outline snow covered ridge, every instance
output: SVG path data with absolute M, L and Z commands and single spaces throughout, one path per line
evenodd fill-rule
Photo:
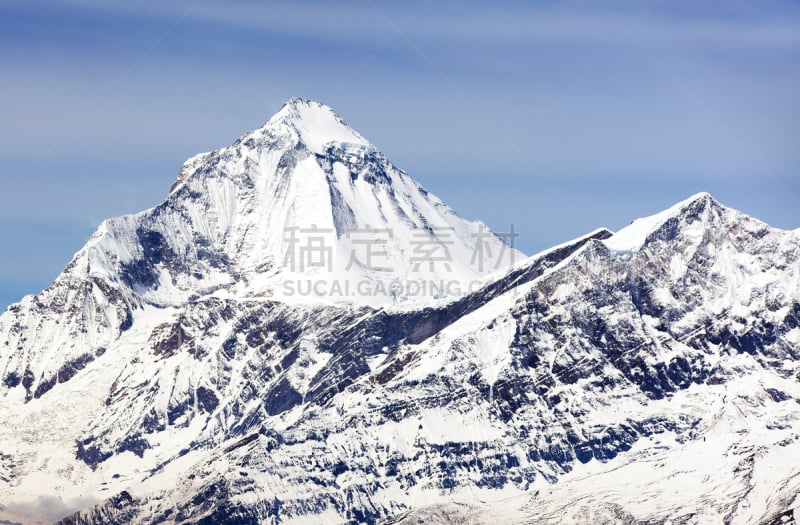
M 405 296 L 369 283 L 455 283 L 444 288 L 468 290 L 473 282 L 524 257 L 481 223 L 464 220 L 403 172 L 397 169 L 375 148 L 327 106 L 294 98 L 262 127 L 239 138 L 232 146 L 188 159 L 164 203 L 137 215 L 106 221 L 72 264 L 109 283 L 121 282 L 121 291 L 129 303 L 175 306 L 211 293 L 227 297 L 309 299 L 296 293 L 286 294 L 284 283 L 312 278 L 317 284 L 312 290 L 326 290 L 322 296 L 311 295 L 310 299 L 374 304 L 435 299 L 439 296 Z M 347 281 L 355 291 L 362 281 L 371 293 L 340 297 L 326 292 Z M 505 237 L 513 242 L 513 230 Z
M 294 98 L 263 126 L 224 148 L 188 159 L 163 203 L 139 214 L 106 220 L 48 289 L 13 306 L 0 316 L 0 520 L 15 523 L 289 523 L 614 523 L 789 523 L 800 505 L 800 385 L 800 230 L 778 230 L 699 194 L 615 233 L 602 229 L 527 258 L 510 247 L 514 232 L 494 235 L 481 223 L 465 221 L 395 166 L 327 106 Z M 436 287 L 415 293 L 412 284 Z

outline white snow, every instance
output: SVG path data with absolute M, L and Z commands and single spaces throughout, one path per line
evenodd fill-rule
M 692 196 L 685 200 L 680 202 L 661 212 L 647 217 L 636 219 L 629 225 L 623 228 L 607 239 L 603 241 L 610 249 L 622 252 L 638 250 L 643 244 L 649 235 L 668 220 L 677 215 L 690 204 L 698 200 L 706 198 L 711 198 L 709 194 L 705 192 L 701 192 Z
M 270 119 L 264 127 L 269 128 L 281 124 L 287 124 L 292 126 L 299 132 L 302 142 L 311 149 L 314 153 L 323 154 L 325 150 L 325 145 L 332 142 L 357 144 L 368 147 L 369 142 L 357 132 L 345 124 L 343 120 L 329 107 L 317 102 L 297 98 L 293 98 L 285 104 L 277 114 Z
M 646 341 L 636 349 L 646 366 L 693 353 L 688 339 L 723 322 L 737 334 L 745 333 L 762 314 L 778 324 L 800 295 L 797 233 L 773 230 L 744 248 L 729 238 L 759 231 L 766 226 L 730 211 L 725 217 L 738 225 L 735 232 L 703 220 L 681 225 L 681 242 L 649 257 L 663 273 L 649 276 L 653 302 L 686 315 L 663 330 L 664 319 L 639 313 L 627 299 L 598 308 L 587 297 L 598 279 L 622 279 L 649 234 L 706 194 L 698 194 L 659 214 L 636 221 L 604 242 L 612 254 L 591 241 L 539 276 L 481 304 L 424 341 L 373 350 L 355 381 L 336 383 L 334 396 L 321 405 L 307 401 L 313 379 L 322 372 L 336 382 L 338 356 L 322 350 L 320 333 L 352 306 L 365 307 L 342 328 L 348 330 L 373 317 L 444 306 L 458 294 L 373 291 L 390 281 L 453 281 L 463 291 L 506 275 L 487 254 L 482 269 L 471 263 L 478 223 L 462 219 L 387 160 L 327 106 L 295 98 L 265 125 L 228 147 L 188 159 L 163 207 L 104 222 L 50 289 L 5 311 L 0 320 L 0 377 L 31 370 L 37 385 L 75 358 L 91 351 L 95 358 L 67 382 L 58 382 L 41 397 L 25 401 L 25 388 L 0 386 L 0 521 L 54 520 L 125 490 L 149 499 L 146 512 L 173 507 L 216 476 L 253 482 L 253 490 L 235 496 L 246 502 L 301 500 L 327 490 L 332 499 L 351 488 L 354 501 L 399 512 L 410 506 L 425 519 L 451 513 L 476 522 L 603 522 L 612 502 L 637 519 L 659 520 L 679 510 L 695 514 L 697 522 L 725 520 L 731 501 L 741 501 L 731 514 L 735 523 L 763 522 L 773 509 L 798 508 L 800 469 L 792 458 L 800 455 L 797 364 L 790 356 L 800 342 L 800 327 L 780 333 L 780 371 L 744 352 L 727 354 L 719 344 L 702 349 L 704 363 L 727 374 L 725 384 L 694 384 L 659 400 L 649 399 L 568 322 L 588 312 L 608 322 L 609 331 L 622 327 Z M 613 427 L 646 420 L 673 422 L 682 430 L 640 435 L 631 449 L 608 461 L 593 459 L 566 472 L 547 461 L 533 462 L 527 452 L 570 427 L 585 436 L 609 436 Z M 434 474 L 437 462 L 459 459 L 436 455 L 439 449 L 465 449 L 472 459 L 491 462 L 502 456 L 537 473 L 532 486 L 508 483 L 501 489 L 475 488 L 486 472 L 472 465 L 459 474 L 460 487 L 445 491 Z M 166 420 L 169 409 L 187 398 L 194 404 L 165 428 L 142 434 L 151 446 L 140 457 L 129 451 L 114 454 L 94 470 L 75 458 L 76 442 L 90 435 L 113 445 L 137 432 L 146 414 Z M 254 446 L 225 450 L 242 438 L 224 433 L 265 404 L 260 392 L 244 395 L 263 373 L 265 388 L 284 379 L 304 400 L 289 410 L 265 419 Z M 320 228 L 333 257 L 328 269 L 285 267 L 287 228 Z M 388 272 L 348 264 L 357 239 L 337 230 L 343 225 L 391 229 L 381 264 L 393 268 Z M 261 343 L 248 344 L 252 324 L 241 330 L 236 323 L 255 312 L 270 318 L 274 310 L 305 319 L 297 342 L 282 344 L 274 333 Z M 434 241 L 448 244 L 450 268 L 414 264 L 413 240 L 422 226 L 447 227 Z M 521 405 L 508 421 L 500 416 L 497 389 L 508 378 L 529 378 L 538 388 L 549 371 L 554 377 L 546 393 L 507 391 Z M 323 284 L 325 293 L 338 283 L 368 283 L 367 293 L 333 296 L 329 293 L 290 294 L 283 284 L 301 278 Z M 153 342 L 179 326 L 199 335 L 191 351 L 156 353 Z M 148 252 L 159 252 L 148 280 L 128 285 L 124 273 Z M 708 282 L 690 283 L 689 261 L 699 248 L 705 249 Z M 599 368 L 571 383 L 553 373 L 555 367 L 572 369 L 595 360 Z M 339 523 L 348 518 L 329 506 L 312 518 L 300 515 L 286 520 Z M 203 386 L 220 398 L 217 408 L 202 411 L 195 393 Z M 694 312 L 673 291 L 693 285 L 700 305 Z M 265 430 L 283 434 L 286 443 L 267 454 Z M 514 271 L 533 264 L 565 244 L 524 260 L 519 253 Z M 522 362 L 522 351 L 534 351 L 542 366 Z M 793 398 L 779 403 L 764 389 L 775 388 Z M 568 326 L 554 334 L 544 328 L 564 319 Z M 338 159 L 329 166 L 319 156 L 327 149 Z M 119 330 L 129 308 L 133 323 L 126 331 Z M 488 252 L 498 254 L 501 243 L 491 239 Z M 336 484 L 324 487 L 307 481 L 313 477 Z M 299 232 L 303 246 L 317 233 Z M 334 475 L 332 467 L 340 462 L 349 468 Z M 383 475 L 399 459 L 396 476 Z M 40 509 L 45 503 L 56 509 L 51 517 Z M 521 340 L 528 328 L 539 339 Z M 530 310 L 532 295 L 543 311 Z M 375 493 L 358 492 L 371 482 Z

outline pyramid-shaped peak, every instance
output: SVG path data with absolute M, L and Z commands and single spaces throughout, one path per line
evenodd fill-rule
M 370 145 L 369 141 L 351 127 L 330 107 L 322 103 L 297 97 L 293 97 L 285 103 L 277 113 L 266 123 L 265 128 L 283 127 L 288 126 L 297 132 L 301 141 L 312 151 L 319 154 L 324 153 L 325 145 L 332 142 L 339 143 L 351 143 L 366 146 Z
M 634 220 L 631 224 L 620 230 L 604 242 L 610 249 L 618 251 L 636 251 L 644 245 L 652 234 L 672 219 L 678 219 L 690 224 L 700 219 L 704 212 L 710 208 L 724 208 L 708 192 L 701 192 L 679 202 L 667 209 L 654 215 Z
M 684 211 L 690 208 L 697 207 L 703 207 L 707 205 L 719 205 L 719 202 L 713 198 L 711 194 L 707 192 L 699 192 L 680 202 L 673 206 L 672 208 L 676 208 Z
M 203 295 L 210 289 L 239 297 L 271 297 L 292 302 L 316 300 L 370 304 L 425 301 L 454 293 L 446 290 L 403 291 L 387 286 L 394 279 L 420 279 L 430 283 L 453 282 L 465 289 L 470 282 L 522 258 L 522 254 L 505 248 L 502 238 L 493 236 L 481 223 L 465 220 L 391 163 L 362 136 L 347 125 L 328 105 L 293 97 L 263 126 L 242 136 L 232 145 L 187 160 L 165 203 L 118 226 L 99 250 L 112 269 L 118 260 L 136 260 L 122 269 L 135 298 L 155 304 L 181 304 L 186 297 Z M 320 283 L 313 292 L 285 288 L 310 276 Z M 344 281 L 377 286 L 375 290 L 345 291 L 335 288 Z M 419 259 L 422 248 L 429 254 L 430 261 Z M 162 271 L 170 272 L 170 279 L 161 279 Z M 131 242 L 122 246 L 116 241 L 123 238 Z M 482 244 L 475 250 L 479 233 Z M 132 263 L 140 270 L 127 270 Z
M 709 208 L 722 207 L 722 205 L 707 192 L 699 192 L 675 204 L 669 208 L 653 216 L 658 218 L 660 223 L 675 217 L 681 217 L 690 222 L 694 221 L 700 213 Z
M 673 206 L 677 206 L 703 200 L 714 200 L 710 193 L 705 191 L 700 192 L 696 193 Z
M 331 114 L 338 118 L 335 111 L 330 107 L 320 102 L 299 97 L 292 97 L 282 105 L 276 116 L 292 118 L 296 118 L 313 113 L 324 113 Z

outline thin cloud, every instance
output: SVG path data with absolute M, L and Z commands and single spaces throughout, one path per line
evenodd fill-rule
M 58 497 L 47 495 L 42 495 L 25 502 L 13 502 L 4 506 L 3 511 L 5 521 L 0 520 L 0 524 L 15 523 L 10 520 L 19 520 L 23 523 L 47 524 L 55 522 L 82 509 L 95 505 L 98 500 L 91 498 L 72 498 L 65 501 Z
M 597 42 L 617 38 L 622 31 L 629 29 L 649 40 L 669 42 L 692 42 L 762 46 L 794 46 L 800 44 L 800 33 L 797 29 L 800 13 L 785 13 L 781 18 L 742 12 L 735 4 L 720 4 L 713 15 L 678 12 L 673 3 L 668 10 L 660 10 L 658 3 L 650 11 L 641 2 L 620 10 L 605 10 L 602 3 L 589 9 L 575 4 L 557 7 L 514 5 L 499 9 L 494 6 L 431 5 L 423 4 L 415 13 L 413 4 L 398 12 L 397 7 L 364 2 L 318 3 L 314 2 L 272 3 L 232 2 L 222 4 L 188 0 L 168 3 L 128 2 L 111 2 L 92 0 L 78 0 L 70 3 L 70 11 L 78 9 L 124 17 L 156 18 L 167 25 L 179 18 L 184 18 L 180 25 L 196 23 L 222 25 L 238 29 L 311 39 L 350 42 L 384 41 L 397 30 L 410 39 L 441 40 L 463 40 L 519 44 L 549 41 Z M 52 0 L 35 0 L 27 2 L 15 1 L 5 4 L 5 9 L 64 10 L 63 3 Z

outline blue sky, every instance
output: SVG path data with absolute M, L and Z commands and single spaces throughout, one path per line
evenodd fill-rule
M 517 246 L 529 254 L 603 225 L 617 230 L 636 217 L 654 213 L 698 191 L 708 191 L 722 202 L 784 229 L 800 227 L 800 3 L 785 1 L 743 2 L 731 1 L 449 2 L 435 1 L 262 2 L 46 0 L 4 0 L 0 10 L 0 308 L 48 285 L 104 218 L 138 211 L 159 203 L 186 157 L 227 144 L 264 121 L 293 95 L 326 102 L 400 166 L 467 218 L 480 218 L 500 232 L 513 223 L 521 235 Z

